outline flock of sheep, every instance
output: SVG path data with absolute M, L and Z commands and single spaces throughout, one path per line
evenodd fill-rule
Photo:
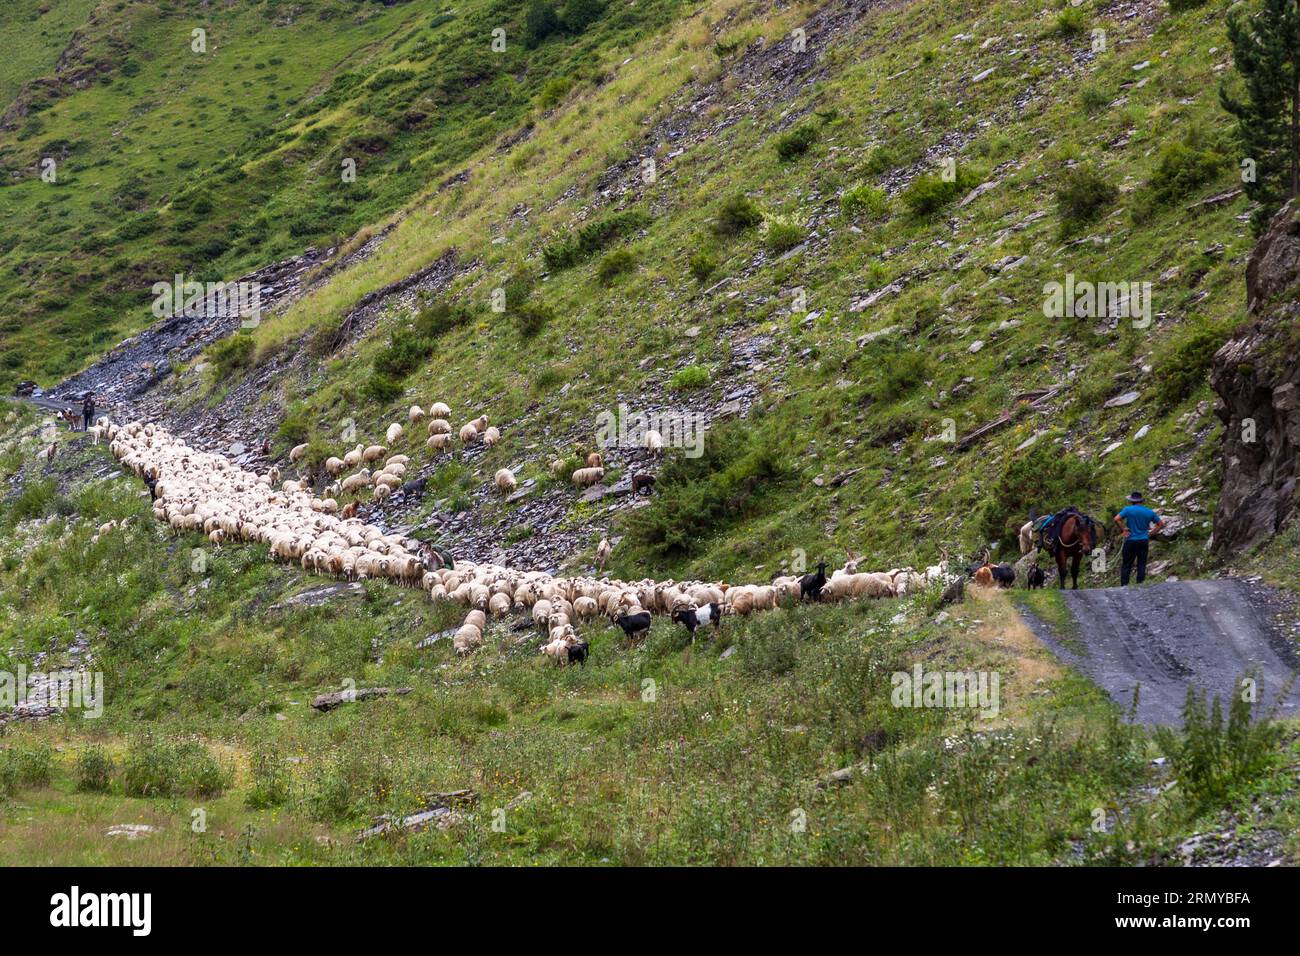
M 303 569 L 353 580 L 380 579 L 426 591 L 434 602 L 451 601 L 471 609 L 452 639 L 457 652 L 466 655 L 482 644 L 487 620 L 527 611 L 546 637 L 542 652 L 560 663 L 585 662 L 587 645 L 575 626 L 602 616 L 623 628 L 629 639 L 648 631 L 652 615 L 667 615 L 695 630 L 695 623 L 774 609 L 786 601 L 893 597 L 953 577 L 943 564 L 919 572 L 909 568 L 859 573 L 855 557 L 827 579 L 823 563 L 815 575 L 782 576 L 764 585 L 731 585 L 722 582 L 641 580 L 630 582 L 585 576 L 555 576 L 541 571 L 520 571 L 497 565 L 450 561 L 445 554 L 340 511 L 334 499 L 315 495 L 309 483 L 290 480 L 279 485 L 275 468 L 262 476 L 239 467 L 220 455 L 195 451 L 159 425 L 135 422 L 120 427 L 103 418 L 93 429 L 96 438 L 106 438 L 115 457 L 151 488 L 154 516 L 178 531 L 201 532 L 215 545 L 234 540 L 267 543 L 274 559 L 299 563 Z M 384 446 L 370 446 L 325 463 L 331 475 L 362 463 L 378 461 L 388 455 Z M 403 476 L 404 456 L 388 457 L 372 483 L 377 493 Z M 475 440 L 469 429 L 489 440 L 485 417 L 462 428 L 462 440 Z M 306 449 L 299 445 L 290 457 L 299 460 Z M 401 437 L 390 427 L 389 443 Z M 608 542 L 602 542 L 603 558 L 608 557 Z

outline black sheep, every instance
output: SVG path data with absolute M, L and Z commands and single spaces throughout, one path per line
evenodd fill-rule
M 990 566 L 993 579 L 999 588 L 1009 588 L 1014 584 L 1015 576 L 1014 570 L 1010 565 L 1004 564 Z
M 569 646 L 567 654 L 568 664 L 576 662 L 585 667 L 585 662 L 588 657 L 589 646 L 585 640 L 579 640 L 578 642 Z
M 823 561 L 818 564 L 818 569 L 815 574 L 811 573 L 805 574 L 800 581 L 800 600 L 804 600 L 811 594 L 815 600 L 821 601 L 822 590 L 827 580 L 825 573 L 826 563 Z
M 613 618 L 614 623 L 624 630 L 625 635 L 630 641 L 635 635 L 649 631 L 651 624 L 651 614 L 645 610 L 631 615 L 623 614 Z

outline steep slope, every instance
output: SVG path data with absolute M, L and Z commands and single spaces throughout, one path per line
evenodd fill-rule
M 525 51 L 525 11 L 504 0 L 474 0 L 451 11 L 429 0 L 389 3 L 341 0 L 194 5 L 180 0 L 101 0 L 91 8 L 66 2 L 28 65 L 11 68 L 19 90 L 0 107 L 0 216 L 17 227 L 0 239 L 1 389 L 26 376 L 50 384 L 152 320 L 153 286 L 179 273 L 200 281 L 229 279 L 317 245 L 325 247 L 382 218 L 472 152 L 526 122 L 530 111 L 586 76 L 600 54 L 672 17 L 676 0 L 648 0 L 566 28 Z M 33 22 L 15 14 L 0 21 L 0 46 L 31 47 Z M 86 15 L 46 73 L 26 76 L 46 63 L 54 39 L 80 12 Z M 502 53 L 491 48 L 497 28 L 513 39 Z
M 932 561 L 941 547 L 968 551 L 995 540 L 1007 547 L 1026 512 L 1076 502 L 1104 517 L 1132 487 L 1146 487 L 1177 531 L 1173 571 L 1203 569 L 1216 481 L 1209 358 L 1238 320 L 1243 259 L 1251 244 L 1245 202 L 1235 190 L 1227 121 L 1209 91 L 1228 66 L 1221 52 L 1222 4 L 1176 14 L 1151 1 L 1056 11 L 1033 4 L 913 4 L 764 5 L 719 2 L 603 65 L 601 83 L 574 91 L 516 144 L 478 152 L 462 172 L 415 201 L 371 253 L 253 332 L 252 380 L 286 412 L 285 442 L 311 439 L 318 461 L 339 449 L 345 420 L 374 436 L 411 401 L 451 400 L 459 415 L 486 408 L 506 426 L 503 444 L 469 465 L 424 460 L 440 495 L 404 523 L 477 505 L 496 534 L 462 543 L 502 548 L 507 529 L 547 539 L 577 520 L 591 543 L 601 527 L 629 534 L 615 557 L 617 570 L 748 575 L 851 547 L 880 566 Z M 625 401 L 633 412 L 677 412 L 710 422 L 743 414 L 745 425 L 660 485 L 658 500 L 627 517 L 608 501 L 582 502 L 547 480 L 549 460 L 596 444 L 599 417 Z M 487 479 L 501 466 L 517 467 L 545 501 L 559 495 L 570 515 L 532 520 L 521 503 L 501 504 L 486 494 Z M 176 409 L 233 399 L 221 417 L 232 420 L 244 393 L 230 386 L 235 365 L 175 380 Z M 1052 284 L 1110 283 L 1110 315 L 1052 316 Z M 448 288 L 385 298 L 382 291 L 452 251 L 462 266 Z M 612 448 L 614 480 L 646 465 L 631 449 Z M 367 329 L 358 341 L 350 315 L 364 297 Z M 505 312 L 493 311 L 493 289 L 505 292 Z M 528 543 L 504 551 L 525 558 Z

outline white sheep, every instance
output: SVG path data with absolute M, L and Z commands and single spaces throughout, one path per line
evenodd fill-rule
M 512 492 L 517 488 L 517 483 L 513 473 L 507 468 L 502 468 L 496 472 L 494 479 L 495 486 L 500 491 L 504 493 Z
M 417 405 L 412 405 L 408 411 L 408 417 L 409 423 L 413 425 L 424 419 L 426 413 Z

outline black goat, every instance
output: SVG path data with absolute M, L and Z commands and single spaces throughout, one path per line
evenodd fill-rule
M 800 601 L 804 600 L 811 594 L 814 600 L 820 601 L 823 588 L 827 580 L 825 573 L 826 562 L 822 561 L 817 565 L 818 569 L 815 574 L 811 573 L 805 574 L 800 581 Z
M 673 611 L 671 615 L 672 621 L 683 625 L 687 628 L 693 639 L 697 628 L 711 623 L 716 631 L 720 627 L 722 612 L 720 605 L 716 603 L 710 603 L 698 608 L 681 608 Z
M 1035 566 L 1030 568 L 1027 575 L 1026 587 L 1030 589 L 1039 589 L 1045 586 L 1046 575 L 1044 571 L 1041 567 Z
M 642 611 L 632 615 L 624 614 L 611 617 L 614 623 L 622 628 L 628 640 L 632 640 L 636 635 L 648 632 L 652 621 L 651 614 L 647 611 Z
M 586 640 L 580 639 L 578 642 L 569 646 L 567 655 L 569 665 L 576 662 L 585 667 L 585 662 L 588 657 L 589 650 L 589 646 Z
M 652 492 L 656 481 L 655 476 L 647 474 L 635 474 L 631 480 L 631 490 L 633 494 L 637 494 L 643 491 Z
M 1015 578 L 1015 571 L 1009 564 L 999 564 L 990 567 L 993 580 L 999 588 L 1009 588 L 1014 584 Z

